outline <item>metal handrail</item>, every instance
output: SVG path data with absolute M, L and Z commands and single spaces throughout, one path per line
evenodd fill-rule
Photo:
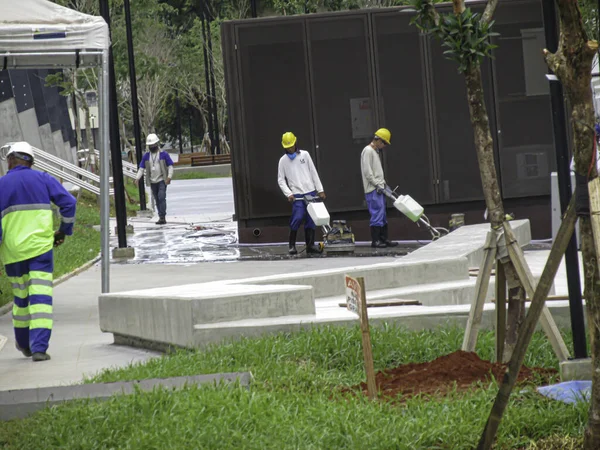
M 100 183 L 100 176 L 95 174 L 69 162 L 44 151 L 34 147 L 34 152 L 36 159 L 36 165 L 40 160 L 44 160 L 57 165 L 77 174 L 87 178 L 96 183 Z
M 74 185 L 87 190 L 95 195 L 100 195 L 100 176 L 93 173 L 78 166 L 40 149 L 33 147 L 35 159 L 35 166 L 40 169 L 58 178 L 68 181 Z M 114 189 L 109 189 L 109 195 L 114 195 Z
M 76 176 L 64 171 L 60 168 L 53 166 L 42 160 L 38 159 L 35 164 L 35 167 L 48 173 L 56 177 L 67 181 L 96 195 L 100 195 L 100 188 L 88 182 L 81 179 Z M 114 195 L 114 189 L 109 189 L 109 195 Z
M 65 180 L 98 196 L 101 194 L 100 185 L 100 176 L 58 157 L 38 148 L 31 146 L 34 152 L 35 162 L 35 167 L 60 179 Z M 125 176 L 135 179 L 137 172 L 137 168 L 132 164 L 128 162 L 124 162 L 124 168 L 123 172 Z M 0 151 L 0 159 L 5 159 L 5 153 Z M 114 195 L 114 189 L 109 188 L 109 195 Z M 10 146 L 11 142 L 2 147 L 3 151 Z M 99 157 L 99 152 L 95 150 L 96 155 Z M 110 178 L 108 183 L 112 183 L 112 178 Z

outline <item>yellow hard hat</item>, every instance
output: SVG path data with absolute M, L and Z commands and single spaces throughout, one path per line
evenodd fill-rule
M 297 138 L 296 137 L 292 132 L 287 132 L 283 134 L 282 139 L 282 144 L 283 148 L 289 148 L 293 147 L 296 143 Z
M 390 145 L 391 143 L 391 133 L 388 129 L 384 128 L 380 128 L 375 132 L 375 136 L 376 136 L 383 140 L 386 144 Z

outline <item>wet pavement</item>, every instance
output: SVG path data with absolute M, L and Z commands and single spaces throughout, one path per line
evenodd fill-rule
M 167 225 L 160 226 L 155 224 L 157 217 L 149 218 L 135 217 L 129 218 L 129 224 L 134 226 L 134 233 L 127 236 L 128 246 L 134 247 L 136 255 L 134 259 L 114 262 L 126 264 L 148 263 L 171 264 L 187 264 L 203 262 L 258 260 L 279 260 L 304 258 L 359 257 L 376 257 L 403 256 L 421 245 L 409 243 L 398 247 L 385 249 L 373 249 L 366 243 L 357 243 L 353 252 L 340 252 L 326 251 L 322 254 L 306 256 L 303 243 L 298 243 L 297 247 L 299 254 L 294 256 L 288 254 L 286 244 L 264 245 L 238 244 L 237 225 L 232 219 L 234 212 L 232 184 L 231 177 L 199 180 L 174 180 L 168 189 L 167 204 Z M 111 247 L 117 246 L 117 239 L 114 233 L 115 222 L 111 220 Z

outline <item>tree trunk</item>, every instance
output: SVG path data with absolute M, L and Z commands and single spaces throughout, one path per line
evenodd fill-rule
M 587 190 L 587 181 L 594 179 L 597 175 L 594 147 L 595 136 L 594 129 L 594 111 L 591 87 L 591 74 L 593 57 L 598 48 L 598 42 L 588 40 L 583 25 L 581 14 L 577 2 L 570 0 L 557 0 L 560 18 L 560 32 L 559 47 L 556 53 L 552 54 L 545 49 L 544 53 L 548 66 L 557 76 L 567 97 L 572 129 L 575 166 L 577 175 L 585 181 L 583 188 Z M 580 233 L 585 283 L 584 292 L 592 353 L 593 375 L 593 383 L 588 422 L 585 433 L 584 446 L 585 450 L 595 450 L 600 448 L 600 345 L 597 345 L 600 337 L 600 288 L 598 262 L 595 249 L 590 217 L 580 216 Z
M 471 121 L 473 127 L 475 144 L 486 205 L 488 209 L 491 225 L 495 229 L 501 229 L 505 215 L 495 166 L 493 144 L 485 102 L 481 72 L 480 67 L 472 67 L 465 75 L 469 108 Z M 509 293 L 509 299 L 505 348 L 503 362 L 509 360 L 517 340 L 517 337 L 524 319 L 525 310 L 524 306 L 525 298 L 525 291 L 512 263 L 508 257 L 503 257 L 501 261 L 505 271 Z

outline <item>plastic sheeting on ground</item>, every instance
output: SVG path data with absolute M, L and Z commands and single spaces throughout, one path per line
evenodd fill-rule
M 540 394 L 555 400 L 561 401 L 565 403 L 576 403 L 580 401 L 589 401 L 592 385 L 592 381 L 568 381 L 548 386 L 538 387 L 537 390 Z

